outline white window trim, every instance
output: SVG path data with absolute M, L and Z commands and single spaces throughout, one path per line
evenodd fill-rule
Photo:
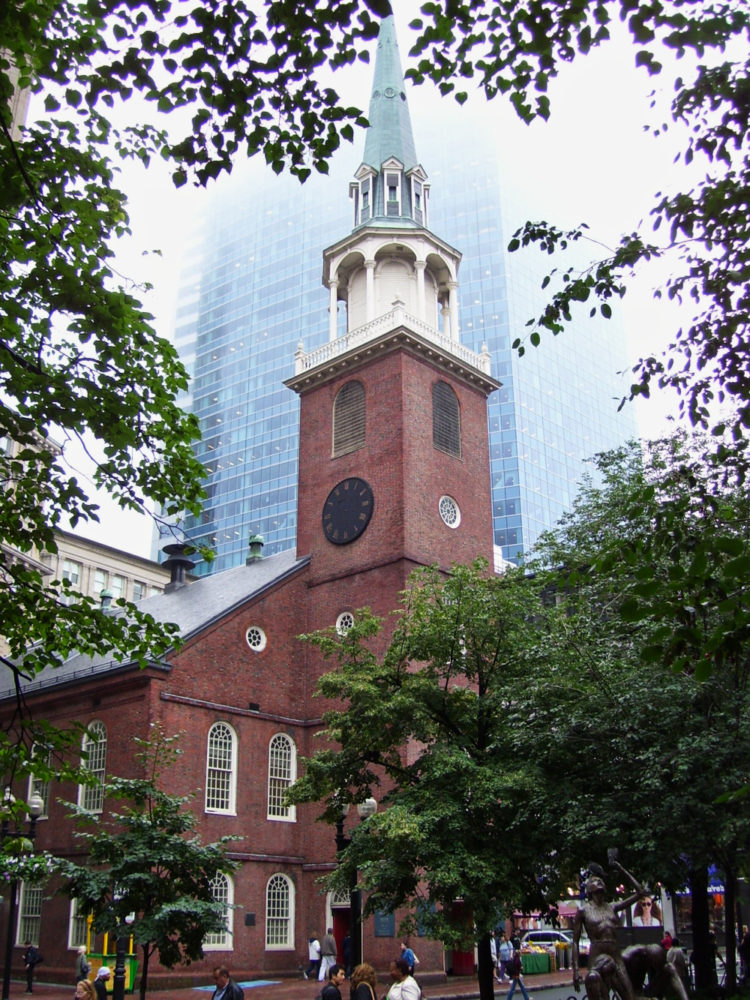
M 296 822 L 296 805 L 288 806 L 285 815 L 272 815 L 270 811 L 271 771 L 271 746 L 279 736 L 288 741 L 291 749 L 290 758 L 290 766 L 289 785 L 293 784 L 297 777 L 297 749 L 295 741 L 285 732 L 276 732 L 269 741 L 268 748 L 267 794 L 266 798 L 267 810 L 267 820 L 274 822 Z
M 220 874 L 227 880 L 227 890 L 226 911 L 225 915 L 226 923 L 226 928 L 222 942 L 210 943 L 205 939 L 202 946 L 204 952 L 208 952 L 229 951 L 233 950 L 233 928 L 234 906 L 234 881 L 230 874 L 223 872 L 216 875 Z
M 75 924 L 77 905 L 81 902 L 77 899 L 71 899 L 69 908 L 68 929 L 68 948 L 74 950 L 81 946 L 87 944 L 87 934 L 85 930 L 83 939 L 79 941 L 75 940 L 73 932 Z
M 454 498 L 448 495 L 442 495 L 438 504 L 438 508 L 442 521 L 449 529 L 454 530 L 458 528 L 461 522 L 461 510 Z M 445 508 L 451 508 L 454 515 L 451 521 L 446 512 Z
M 206 760 L 204 799 L 204 813 L 214 815 L 236 815 L 237 758 L 237 734 L 233 727 L 227 722 L 223 720 L 217 720 L 208 730 L 206 741 Z M 209 748 L 212 731 L 219 725 L 226 726 L 231 736 L 231 762 L 229 796 L 229 802 L 226 808 L 209 807 L 207 801 L 209 786 Z
M 263 652 L 267 645 L 267 636 L 264 629 L 257 625 L 253 624 L 246 629 L 245 636 L 247 644 L 250 650 L 255 653 Z M 255 644 L 251 643 L 250 634 L 251 632 L 256 634 L 258 638 Z
M 264 933 L 265 951 L 293 951 L 295 947 L 294 939 L 295 927 L 295 885 L 291 878 L 283 872 L 276 872 L 271 875 L 266 884 L 265 895 L 264 920 L 265 926 Z M 286 882 L 288 889 L 288 904 L 287 939 L 285 943 L 269 944 L 268 939 L 269 911 L 269 900 L 268 896 L 271 883 L 276 878 L 281 878 Z
M 95 814 L 103 812 L 104 793 L 103 784 L 106 779 L 106 762 L 108 747 L 108 734 L 106 725 L 98 718 L 88 724 L 87 729 L 91 730 L 95 727 L 100 727 L 104 738 L 93 744 L 104 743 L 104 754 L 103 767 L 93 772 L 99 774 L 101 769 L 101 775 L 100 779 L 101 785 L 99 790 L 101 795 L 98 807 L 92 808 L 86 805 L 85 800 L 87 793 L 93 792 L 94 786 L 79 783 L 78 790 L 78 805 Z M 90 738 L 88 734 L 84 734 L 81 746 L 83 751 L 88 752 L 87 744 Z M 92 770 L 90 766 L 90 758 L 82 760 L 83 768 L 88 771 Z
M 353 611 L 342 611 L 337 617 L 335 625 L 336 631 L 339 636 L 343 636 L 355 625 L 355 617 Z
M 39 945 L 41 925 L 41 911 L 44 898 L 42 886 L 27 886 L 24 882 L 20 883 L 15 934 L 15 944 L 17 948 L 23 945 L 28 938 L 35 946 Z M 28 899 L 28 893 L 34 893 L 39 900 L 39 913 L 30 917 L 25 910 Z M 32 934 L 27 928 L 21 935 L 21 928 L 25 921 L 31 919 L 35 921 L 36 932 Z

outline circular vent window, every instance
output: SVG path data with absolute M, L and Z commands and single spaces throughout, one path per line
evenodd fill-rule
M 339 635 L 344 635 L 354 626 L 354 617 L 352 613 L 347 611 L 348 612 L 343 612 L 337 617 L 336 624 L 336 630 Z
M 246 641 L 251 650 L 255 652 L 259 652 L 266 648 L 267 638 L 263 629 L 258 626 L 250 626 L 246 632 Z
M 459 526 L 461 519 L 461 514 L 458 505 L 454 499 L 449 496 L 445 495 L 440 498 L 439 505 L 439 510 L 441 518 L 448 527 L 454 529 Z

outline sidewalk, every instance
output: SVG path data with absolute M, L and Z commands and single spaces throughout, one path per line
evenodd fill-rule
M 272 981 L 259 978 L 241 982 L 245 992 L 245 1000 L 314 1000 L 321 986 L 315 981 L 293 978 Z M 478 985 L 476 977 L 448 977 L 442 982 L 428 982 L 423 985 L 423 994 L 426 1000 L 471 1000 L 478 997 Z M 569 969 L 552 973 L 524 976 L 524 983 L 532 999 L 537 992 L 554 987 L 570 986 L 572 991 L 572 974 Z M 148 989 L 148 1000 L 210 1000 L 214 985 L 207 982 L 204 988 L 184 987 L 166 990 Z M 40 982 L 35 982 L 32 997 L 36 1000 L 72 1000 L 75 987 L 64 985 Z M 11 985 L 10 1000 L 22 1000 L 25 995 L 25 982 L 14 980 Z M 510 983 L 500 985 L 495 982 L 495 998 L 507 995 Z M 126 1000 L 138 1000 L 138 992 L 126 995 Z M 345 983 L 342 993 L 344 1000 L 348 998 L 348 987 Z M 384 979 L 382 985 L 385 993 L 386 983 Z

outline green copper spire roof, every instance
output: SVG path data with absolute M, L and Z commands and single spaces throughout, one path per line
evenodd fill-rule
M 363 162 L 378 171 L 389 157 L 396 157 L 407 171 L 418 164 L 415 148 L 396 36 L 394 18 L 391 14 L 382 20 L 378 40 L 373 87 L 369 110 L 370 127 L 367 132 Z

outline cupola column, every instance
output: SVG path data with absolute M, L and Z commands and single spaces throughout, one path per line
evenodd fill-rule
M 338 317 L 337 313 L 338 295 L 338 281 L 332 278 L 329 283 L 329 341 L 335 341 L 337 337 L 338 327 Z
M 440 303 L 441 308 L 442 328 L 442 333 L 446 338 L 450 339 L 451 335 L 451 318 L 449 304 L 447 299 L 443 298 Z
M 458 303 L 458 282 L 454 280 L 448 283 L 449 291 L 450 331 L 451 338 L 454 342 L 458 342 L 459 336 Z
M 423 260 L 418 260 L 415 262 L 417 281 L 417 296 L 418 318 L 424 322 L 426 318 L 425 283 L 425 272 L 426 262 Z
M 366 278 L 366 321 L 369 322 L 375 318 L 375 274 L 376 260 L 365 260 Z

